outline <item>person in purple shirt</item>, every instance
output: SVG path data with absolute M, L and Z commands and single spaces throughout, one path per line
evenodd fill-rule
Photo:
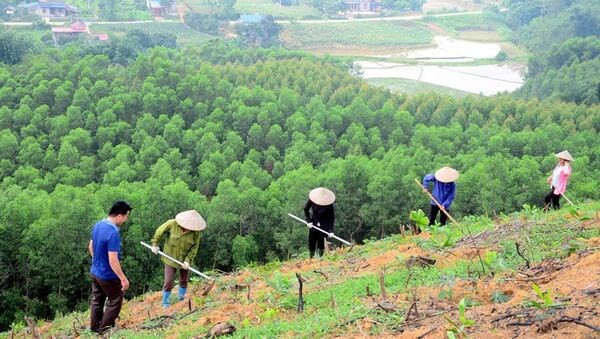
M 437 200 L 444 210 L 448 211 L 455 197 L 456 190 L 456 186 L 455 182 L 459 175 L 458 171 L 449 167 L 444 167 L 432 174 L 428 174 L 423 177 L 422 188 L 424 192 L 428 192 L 430 183 L 433 183 L 433 190 L 432 195 Z M 435 224 L 437 215 L 440 209 L 432 199 L 430 202 L 431 209 L 429 217 L 429 225 Z M 441 225 L 445 225 L 447 220 L 447 215 L 442 212 L 440 218 Z
M 112 206 L 106 218 L 96 223 L 92 229 L 90 242 L 88 246 L 89 252 L 92 257 L 92 263 L 90 271 L 92 282 L 92 295 L 90 307 L 90 328 L 92 332 L 102 333 L 114 326 L 121 309 L 124 294 L 129 286 L 129 282 L 122 270 L 120 264 L 121 256 L 121 242 L 119 229 L 128 219 L 132 207 L 124 201 L 117 201 Z M 104 307 L 107 300 L 106 309 Z

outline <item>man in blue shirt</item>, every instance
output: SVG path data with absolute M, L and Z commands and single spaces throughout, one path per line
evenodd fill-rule
M 424 176 L 422 186 L 423 192 L 428 192 L 430 182 L 434 184 L 432 195 L 439 203 L 444 210 L 449 210 L 452 203 L 455 197 L 456 190 L 456 186 L 455 182 L 459 175 L 458 171 L 449 167 L 443 167 L 434 174 L 428 174 Z M 431 208 L 429 217 L 430 225 L 434 225 L 438 213 L 440 209 L 432 199 L 430 202 Z M 442 212 L 440 218 L 441 225 L 445 225 L 447 220 L 447 215 Z
M 123 201 L 117 201 L 112 206 L 106 218 L 96 223 L 93 228 L 88 248 L 93 261 L 90 270 L 92 281 L 92 295 L 90 308 L 91 316 L 91 331 L 101 333 L 114 326 L 122 305 L 124 292 L 129 288 L 129 282 L 122 270 L 120 265 L 121 253 L 121 241 L 119 231 L 119 227 L 127 221 L 132 207 Z M 108 298 L 106 309 L 104 310 L 105 302 Z

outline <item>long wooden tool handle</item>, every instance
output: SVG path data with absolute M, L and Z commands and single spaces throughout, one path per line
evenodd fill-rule
M 453 223 L 458 224 L 458 223 L 446 210 L 446 209 L 442 207 L 442 206 L 425 187 L 422 186 L 421 181 L 420 183 L 416 177 L 415 180 L 415 181 L 422 190 L 435 202 L 438 207 Z
M 213 280 L 210 277 L 195 269 L 189 266 L 188 270 L 208 280 Z M 158 254 L 166 258 L 171 260 L 180 265 L 183 266 L 183 263 L 159 250 Z M 152 250 L 152 246 L 140 240 L 140 244 Z
M 353 246 L 354 245 L 345 240 L 333 234 L 332 237 L 349 246 Z M 306 226 L 308 223 L 306 221 L 296 216 L 289 213 L 287 215 L 298 221 L 305 224 Z M 331 233 L 327 232 L 320 228 L 314 225 L 312 225 L 311 228 L 315 228 L 317 230 L 329 236 L 330 234 Z
M 561 193 L 562 196 L 572 205 L 574 205 L 574 203 L 568 198 L 563 194 Z

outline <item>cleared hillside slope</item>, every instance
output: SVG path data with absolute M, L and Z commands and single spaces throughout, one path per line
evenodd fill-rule
M 449 330 L 456 336 L 509 338 L 519 336 L 590 338 L 600 334 L 600 203 L 587 203 L 574 208 L 564 207 L 561 211 L 545 213 L 527 206 L 521 212 L 494 218 L 470 217 L 447 229 L 431 229 L 418 235 L 397 235 L 355 247 L 335 250 L 319 260 L 309 260 L 306 253 L 293 260 L 252 267 L 228 274 L 211 273 L 218 277 L 214 286 L 203 296 L 210 284 L 202 281 L 192 283 L 190 297 L 166 311 L 160 307 L 160 292 L 152 292 L 124 303 L 117 329 L 108 334 L 116 338 L 188 338 L 205 335 L 216 324 L 227 322 L 235 327 L 234 337 L 378 337 L 435 338 L 446 337 Z M 88 313 L 74 313 L 57 318 L 53 323 L 37 322 L 34 330 L 43 337 L 92 337 L 91 333 L 83 328 L 88 322 Z M 304 311 L 298 312 L 298 280 L 296 272 L 303 278 Z M 31 325 L 15 325 L 15 337 L 30 337 Z M 422 258 L 435 259 L 432 266 Z

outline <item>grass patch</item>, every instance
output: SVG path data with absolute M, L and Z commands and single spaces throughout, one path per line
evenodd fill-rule
M 13 32 L 17 34 L 21 34 L 26 35 L 32 39 L 37 42 L 41 41 L 42 36 L 51 39 L 52 35 L 50 28 L 37 28 L 30 26 L 4 26 L 3 29 L 5 31 L 9 31 Z
M 147 23 L 125 24 L 92 24 L 89 29 L 95 34 L 111 34 L 118 37 L 122 37 L 129 31 L 135 29 L 139 29 L 148 34 L 159 33 L 169 33 L 174 34 L 177 38 L 177 46 L 198 46 L 215 37 L 213 36 L 201 33 L 190 29 L 181 23 L 163 22 L 165 23 Z
M 396 47 L 399 45 L 423 45 L 431 42 L 433 35 L 430 31 L 420 25 L 413 22 L 392 21 L 378 22 L 352 22 L 336 23 L 314 24 L 301 24 L 297 23 L 285 24 L 282 39 L 288 46 L 298 47 L 315 45 L 320 46 L 333 45 L 337 44 L 344 45 L 379 47 Z
M 374 86 L 386 88 L 394 92 L 410 94 L 434 92 L 446 95 L 449 95 L 457 97 L 463 97 L 469 95 L 473 95 L 472 93 L 466 92 L 451 88 L 408 79 L 392 78 L 373 78 L 364 80 Z
M 379 293 L 379 278 L 377 274 L 372 274 L 346 280 L 342 283 L 312 292 L 308 290 L 305 293 L 305 312 L 285 320 L 277 319 L 261 323 L 261 325 L 256 327 L 249 326 L 239 329 L 234 336 L 239 338 L 268 337 L 286 335 L 299 335 L 307 337 L 328 335 L 335 332 L 338 325 L 369 313 L 374 313 L 373 317 L 377 318 L 376 312 L 363 302 L 362 298 L 366 297 L 366 290 L 367 286 L 374 293 Z M 438 284 L 443 276 L 467 277 L 468 271 L 466 262 L 458 261 L 455 266 L 442 270 L 435 267 L 421 268 L 415 268 L 411 274 L 405 267 L 386 274 L 385 286 L 388 293 L 400 293 L 406 291 L 406 282 L 410 274 L 409 289 L 415 286 L 429 286 Z M 298 297 L 292 294 L 284 297 L 279 301 L 280 307 L 293 313 Z M 335 299 L 335 308 L 331 306 Z M 389 314 L 383 316 L 388 318 Z

